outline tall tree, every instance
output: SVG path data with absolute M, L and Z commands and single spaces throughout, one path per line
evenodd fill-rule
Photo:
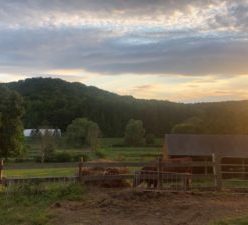
M 75 147 L 80 147 L 87 146 L 91 147 L 92 150 L 96 150 L 98 143 L 98 138 L 100 134 L 100 130 L 98 124 L 85 118 L 76 118 L 78 119 L 73 120 L 71 124 L 67 127 L 66 135 L 67 139 L 67 143 Z
M 139 120 L 130 119 L 126 127 L 125 134 L 125 142 L 127 145 L 134 146 L 139 146 L 144 145 L 145 141 L 144 137 L 145 133 L 145 130 L 143 126 L 143 122 Z
M 41 162 L 43 163 L 50 157 L 51 157 L 55 150 L 55 137 L 52 132 L 49 132 L 49 129 L 44 129 L 44 133 L 40 132 L 38 134 L 38 139 L 40 146 L 40 152 Z
M 0 110 L 1 114 L 0 123 L 0 156 L 7 158 L 11 156 L 17 156 L 21 154 L 23 150 L 23 144 L 22 146 L 23 136 L 23 128 L 21 118 L 23 114 L 23 103 L 22 99 L 20 95 L 13 91 L 8 90 L 4 87 L 0 87 Z

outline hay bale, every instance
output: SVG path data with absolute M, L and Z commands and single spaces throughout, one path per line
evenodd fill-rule
M 118 179 L 116 180 L 106 181 L 102 182 L 102 185 L 100 186 L 107 188 L 118 188 L 129 187 L 131 186 L 129 182 L 125 179 Z M 128 174 L 129 171 L 128 168 L 108 168 L 104 171 L 104 175 L 113 175 Z
M 97 167 L 94 167 L 90 168 L 82 168 L 82 175 L 84 176 L 91 175 L 101 175 L 105 176 L 112 175 L 127 174 L 129 173 L 129 169 L 128 168 L 118 167 L 111 167 L 107 168 Z M 125 179 L 119 179 L 117 180 L 99 181 L 89 181 L 85 182 L 85 184 L 90 185 L 96 185 L 101 187 L 110 188 L 130 187 L 131 186 L 129 182 Z M 114 161 L 100 159 L 102 160 L 92 161 L 93 162 L 112 162 Z

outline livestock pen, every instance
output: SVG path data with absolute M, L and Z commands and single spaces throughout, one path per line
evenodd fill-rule
M 16 184 L 33 183 L 61 183 L 61 185 L 68 182 L 81 183 L 89 185 L 93 185 L 101 183 L 110 184 L 104 186 L 111 187 L 112 182 L 121 181 L 128 181 L 130 185 L 137 189 L 155 190 L 186 191 L 203 191 L 207 190 L 230 191 L 243 191 L 248 190 L 248 181 L 247 176 L 243 176 L 243 174 L 248 174 L 248 172 L 239 171 L 231 172 L 238 176 L 234 178 L 223 176 L 226 174 L 232 173 L 222 169 L 227 166 L 230 168 L 241 166 L 236 164 L 230 164 L 223 163 L 221 158 L 213 154 L 211 161 L 183 161 L 175 163 L 175 161 L 168 160 L 164 160 L 160 157 L 156 160 L 145 162 L 112 162 L 92 161 L 84 162 L 83 160 L 78 163 L 67 163 L 33 164 L 29 165 L 28 167 L 24 165 L 3 165 L 3 160 L 0 168 L 1 180 L 0 178 L 1 184 L 8 186 Z M 68 176 L 30 176 L 26 177 L 22 176 L 15 177 L 11 176 L 4 176 L 12 170 L 29 170 L 66 169 L 64 168 L 70 169 L 75 174 Z M 197 168 L 203 168 L 203 171 L 209 171 L 206 173 L 195 173 L 183 172 L 182 168 L 188 168 L 192 171 Z M 143 170 L 148 167 L 153 168 L 152 170 Z M 248 167 L 248 164 L 242 164 L 242 167 Z M 96 173 L 91 171 L 98 171 Z

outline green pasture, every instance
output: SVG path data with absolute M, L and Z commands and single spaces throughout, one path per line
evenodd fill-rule
M 100 145 L 99 149 L 95 152 L 90 152 L 89 149 L 79 149 L 67 148 L 58 144 L 56 151 L 58 153 L 66 152 L 72 156 L 80 155 L 84 155 L 86 160 L 94 160 L 101 159 L 117 161 L 130 161 L 134 162 L 141 161 L 147 161 L 152 160 L 157 157 L 161 153 L 162 147 L 162 139 L 156 139 L 154 146 L 161 146 L 159 147 L 124 147 L 124 143 L 123 138 L 101 138 L 99 141 Z M 54 176 L 71 176 L 76 174 L 78 168 L 52 168 L 32 169 L 4 170 L 4 176 L 9 177 L 31 177 Z M 25 164 L 28 168 L 30 164 L 36 164 L 32 162 L 34 162 L 36 158 L 39 154 L 39 144 L 31 139 L 25 139 L 26 150 L 26 154 L 23 162 L 15 162 L 15 158 L 10 160 L 9 164 L 13 164 L 25 166 Z
M 106 148 L 102 148 L 97 152 L 99 153 L 100 152 L 103 158 L 104 158 L 116 161 L 147 161 L 152 160 L 159 156 L 161 154 L 162 150 L 162 148 L 156 147 L 104 147 Z
M 124 146 L 124 139 L 122 138 L 100 138 L 99 142 L 102 147 L 117 147 Z M 153 145 L 156 146 L 162 146 L 163 144 L 163 138 L 155 138 L 155 141 Z
M 41 169 L 28 169 L 10 170 L 5 170 L 4 172 L 4 176 L 9 177 L 38 177 L 57 176 L 71 176 L 76 175 L 77 169 L 79 168 L 43 168 Z

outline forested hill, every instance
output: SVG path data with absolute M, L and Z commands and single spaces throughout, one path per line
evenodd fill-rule
M 178 124 L 188 125 L 196 127 L 198 132 L 207 133 L 248 133 L 248 101 L 213 103 L 189 104 L 174 103 L 167 101 L 145 100 L 136 99 L 130 96 L 122 96 L 93 87 L 78 83 L 72 83 L 64 81 L 60 79 L 42 78 L 33 78 L 21 81 L 4 84 L 10 89 L 17 91 L 24 97 L 26 110 L 25 115 L 23 119 L 25 128 L 34 128 L 39 127 L 45 124 L 65 130 L 67 126 L 74 119 L 80 117 L 86 117 L 98 123 L 104 136 L 119 136 L 123 135 L 125 126 L 130 118 L 138 119 L 142 120 L 147 132 L 156 134 L 157 136 L 161 136 L 171 131 L 173 127 Z

